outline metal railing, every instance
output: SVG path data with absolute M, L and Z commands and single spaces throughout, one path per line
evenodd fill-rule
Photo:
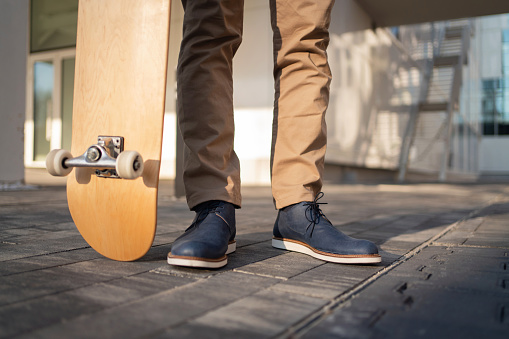
M 410 52 L 413 58 L 422 60 L 423 66 L 423 74 L 418 99 L 418 103 L 422 102 L 427 98 L 434 66 L 434 61 L 439 54 L 443 40 L 445 31 L 445 27 L 444 23 L 430 23 L 429 37 L 427 40 L 425 35 L 421 33 L 421 37 L 418 37 L 417 32 L 425 32 L 425 30 L 414 30 L 413 39 L 421 39 L 421 43 L 411 43 Z M 411 108 L 409 120 L 402 141 L 399 163 L 398 181 L 404 181 L 408 167 L 409 156 L 412 145 L 415 138 L 415 133 L 419 111 L 419 104 Z M 408 43 L 403 40 L 403 44 Z
M 403 38 L 402 43 L 409 46 L 412 56 L 418 60 L 423 66 L 423 72 L 419 95 L 419 105 L 413 107 L 409 113 L 409 118 L 402 142 L 399 163 L 398 181 L 404 181 L 411 162 L 416 163 L 426 158 L 429 163 L 431 158 L 436 159 L 433 164 L 426 164 L 428 169 L 432 168 L 438 172 L 438 180 L 445 181 L 451 150 L 451 139 L 454 113 L 458 110 L 458 106 L 463 75 L 463 66 L 466 62 L 469 49 L 471 22 L 467 20 L 456 21 L 426 24 L 408 28 L 409 32 Z M 410 159 L 411 151 L 417 140 L 420 152 Z M 423 128 L 428 138 L 415 136 L 418 126 L 422 133 Z M 434 151 L 433 158 L 429 155 Z

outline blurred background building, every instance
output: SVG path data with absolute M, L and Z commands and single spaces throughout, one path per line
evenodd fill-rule
M 328 140 L 325 179 L 335 182 L 399 182 L 411 180 L 475 180 L 481 176 L 509 176 L 509 16 L 509 2 L 498 0 L 475 1 L 445 0 L 416 1 L 394 0 L 336 0 L 330 31 L 331 39 L 328 54 L 333 76 L 329 109 L 327 114 Z M 46 154 L 53 148 L 70 148 L 71 139 L 73 84 L 78 0 L 0 0 L 0 187 L 24 184 L 26 168 L 43 168 Z M 272 42 L 268 1 L 245 0 L 244 39 L 234 62 L 236 135 L 235 148 L 241 161 L 243 183 L 253 185 L 270 184 L 269 166 L 273 103 Z M 180 180 L 181 146 L 177 133 L 175 110 L 175 70 L 180 41 L 183 11 L 179 1 L 173 1 L 161 178 Z

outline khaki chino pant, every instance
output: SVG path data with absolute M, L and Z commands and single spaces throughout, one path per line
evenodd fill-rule
M 184 161 L 184 180 L 188 205 L 192 209 L 200 203 L 210 200 L 223 200 L 241 206 L 239 161 L 233 147 L 234 135 L 232 61 L 242 39 L 243 11 L 243 0 L 183 0 L 184 11 L 183 36 L 177 71 L 177 108 L 179 125 L 185 142 Z M 328 29 L 333 0 L 270 0 L 271 18 L 273 33 L 275 94 L 271 160 L 272 192 L 277 209 L 303 201 L 312 201 L 321 188 L 326 144 L 325 114 L 328 103 L 331 76 L 327 61 L 326 49 L 329 41 Z

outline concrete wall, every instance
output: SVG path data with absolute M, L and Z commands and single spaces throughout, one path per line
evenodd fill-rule
M 502 64 L 501 60 L 502 52 L 502 33 L 501 29 L 506 26 L 507 16 L 496 15 L 483 18 L 477 21 L 478 25 L 480 29 L 477 32 L 480 36 L 482 54 L 481 73 L 483 78 L 497 78 L 501 76 L 502 72 Z
M 411 106 L 416 104 L 421 75 L 419 70 L 402 49 L 397 46 L 395 40 L 389 32 L 384 29 L 371 30 L 372 20 L 355 1 L 345 0 L 336 2 L 331 27 L 331 41 L 328 52 L 329 60 L 333 75 L 330 104 L 327 116 L 328 130 L 328 148 L 326 160 L 330 163 L 372 168 L 395 169 L 398 165 L 402 139 L 408 120 L 408 115 Z
M 25 116 L 26 67 L 28 28 L 28 10 L 29 0 L 0 0 L 0 117 L 1 121 L 0 128 L 0 184 L 13 183 L 22 183 L 24 179 L 23 147 L 24 143 L 24 133 L 23 128 Z
M 479 169 L 482 174 L 505 174 L 509 173 L 509 158 L 507 155 L 507 151 L 509 148 L 509 138 L 505 137 L 494 137 L 484 136 L 480 143 L 480 162 Z

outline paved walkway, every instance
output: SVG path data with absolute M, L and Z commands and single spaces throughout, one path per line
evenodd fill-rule
M 0 192 L 0 337 L 43 338 L 177 338 L 283 338 L 292 337 L 315 338 L 408 338 L 417 337 L 440 338 L 509 338 L 509 186 L 501 184 L 467 185 L 329 185 L 323 188 L 328 205 L 323 206 L 324 213 L 346 234 L 375 241 L 381 249 L 383 260 L 379 265 L 342 265 L 326 263 L 303 255 L 272 248 L 270 242 L 272 225 L 276 215 L 268 188 L 245 188 L 244 208 L 238 212 L 238 251 L 230 255 L 228 266 L 218 270 L 205 270 L 177 268 L 167 265 L 165 258 L 172 242 L 187 226 L 193 216 L 183 200 L 174 200 L 169 183 L 161 183 L 158 229 L 153 247 L 141 260 L 129 263 L 111 261 L 100 256 L 84 242 L 76 229 L 68 212 L 64 187 L 49 186 L 34 190 Z

